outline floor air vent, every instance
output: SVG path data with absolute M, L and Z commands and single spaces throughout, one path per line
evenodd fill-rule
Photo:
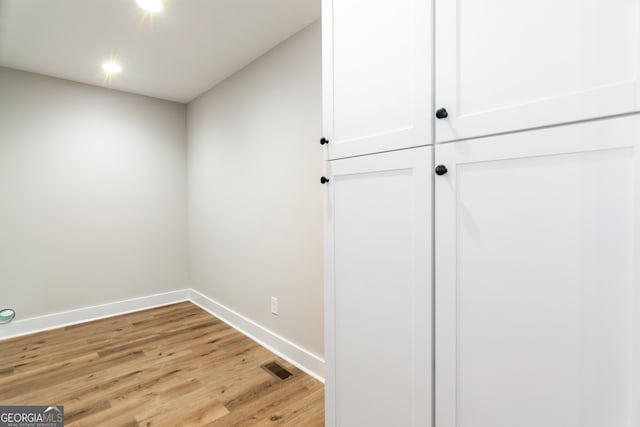
M 294 375 L 276 362 L 271 362 L 261 366 L 261 367 L 271 374 L 282 380 L 284 380 Z

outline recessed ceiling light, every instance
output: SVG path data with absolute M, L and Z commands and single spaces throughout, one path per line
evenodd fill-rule
M 108 74 L 112 74 L 121 72 L 122 71 L 122 67 L 117 63 L 113 61 L 109 61 L 102 64 L 102 66 L 103 70 Z
M 161 0 L 136 0 L 137 4 L 142 8 L 150 12 L 158 12 L 162 10 L 163 8 L 163 4 L 162 6 Z

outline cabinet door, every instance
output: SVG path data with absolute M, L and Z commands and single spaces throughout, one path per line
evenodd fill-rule
M 431 45 L 431 11 L 430 0 L 322 0 L 323 50 L 323 134 L 330 141 L 327 147 L 329 159 L 333 159 L 431 144 L 431 74 L 430 69 Z
M 436 146 L 436 163 L 445 165 L 449 172 L 436 178 L 436 317 L 436 427 L 635 427 L 640 426 L 640 287 L 639 264 L 640 198 L 640 119 L 638 115 Z
M 326 204 L 325 289 L 326 420 L 328 426 L 351 427 L 427 426 L 431 418 L 431 214 L 431 148 L 420 148 L 359 157 L 329 162 L 329 179 Z
M 436 141 L 447 141 L 506 132 L 623 113 L 638 109 L 639 67 L 640 2 L 633 0 L 456 0 L 436 0 L 436 108 L 447 108 L 448 118 L 436 121 Z

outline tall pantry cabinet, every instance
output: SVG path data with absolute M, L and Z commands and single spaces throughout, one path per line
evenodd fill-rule
M 325 186 L 325 291 L 326 425 L 342 427 L 403 426 L 469 427 L 640 427 L 640 114 L 640 2 L 629 0 L 491 0 L 479 2 L 474 0 L 323 0 L 323 43 Z
M 323 2 L 323 72 L 324 148 L 327 157 L 326 174 L 329 180 L 326 184 L 325 300 L 326 416 L 328 426 L 425 426 L 431 422 L 432 354 L 431 336 L 432 224 L 431 214 L 432 180 L 432 149 L 425 146 L 431 139 L 431 25 L 431 7 L 425 0 L 352 1 L 335 0 Z

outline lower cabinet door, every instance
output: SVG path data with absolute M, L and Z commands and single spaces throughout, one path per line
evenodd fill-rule
M 640 427 L 640 277 L 639 273 L 640 213 L 640 116 L 618 118 L 435 146 L 436 164 L 445 165 L 447 173 L 435 177 L 436 253 L 435 272 L 435 355 L 435 427 Z
M 332 161 L 328 163 L 328 179 L 326 204 L 325 286 L 326 412 L 327 425 L 343 427 L 423 427 L 431 424 L 432 353 L 431 338 L 432 299 L 431 274 L 431 184 L 431 147 L 418 148 Z

